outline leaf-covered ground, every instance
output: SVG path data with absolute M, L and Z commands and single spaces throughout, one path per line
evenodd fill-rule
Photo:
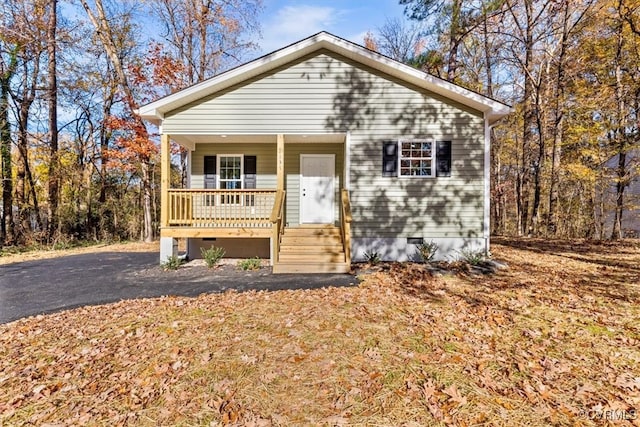
M 581 242 L 503 241 L 493 247 L 494 256 L 511 267 L 492 276 L 472 277 L 463 274 L 433 277 L 419 265 L 392 264 L 364 275 L 359 287 L 269 292 L 228 293 L 190 298 L 166 298 L 130 301 L 26 319 L 0 326 L 0 425 L 284 425 L 499 425 L 640 425 L 640 333 L 640 243 L 596 244 Z

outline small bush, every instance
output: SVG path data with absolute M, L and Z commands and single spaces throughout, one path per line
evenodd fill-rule
M 432 241 L 428 243 L 424 243 L 417 245 L 418 253 L 422 260 L 426 263 L 432 262 L 439 248 L 438 244 Z
M 212 268 L 216 266 L 225 254 L 224 248 L 212 246 L 209 249 L 201 248 L 201 253 L 206 264 L 208 268 Z
M 484 250 L 476 249 L 477 250 L 470 249 L 468 250 L 461 250 L 460 253 L 463 260 L 473 266 L 476 266 L 481 264 L 491 257 L 488 253 L 487 255 Z
M 374 251 L 370 252 L 364 252 L 364 256 L 366 260 L 369 264 L 374 265 L 378 264 L 381 260 L 380 255 L 378 252 Z
M 161 262 L 161 267 L 165 270 L 177 270 L 183 263 L 183 259 L 179 258 L 178 256 L 172 255 L 167 258 L 162 264 Z
M 257 257 L 253 257 L 255 258 L 250 258 L 242 260 L 239 261 L 237 265 L 240 269 L 245 271 L 250 270 L 255 270 L 260 269 L 261 265 L 261 259 Z

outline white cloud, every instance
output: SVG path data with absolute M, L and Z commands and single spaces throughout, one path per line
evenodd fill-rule
M 330 7 L 307 5 L 297 5 L 295 6 L 286 6 L 276 11 L 273 17 L 268 18 L 263 27 L 263 38 L 260 44 L 262 52 L 267 53 L 283 47 L 307 37 L 320 31 L 331 31 L 342 12 Z

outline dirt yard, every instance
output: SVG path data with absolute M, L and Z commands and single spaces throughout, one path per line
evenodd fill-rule
M 195 298 L 161 298 L 129 301 L 25 319 L 0 326 L 0 425 L 192 425 L 215 426 L 365 425 L 404 426 L 443 425 L 547 426 L 552 425 L 640 425 L 640 241 L 598 244 L 581 241 L 502 240 L 496 240 L 492 253 L 510 267 L 491 275 L 469 275 L 461 267 L 455 275 L 434 276 L 421 265 L 386 264 L 363 270 L 359 287 L 212 294 Z

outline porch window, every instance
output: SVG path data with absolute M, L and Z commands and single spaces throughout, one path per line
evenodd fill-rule
M 416 140 L 406 141 L 400 140 L 399 169 L 399 177 L 432 177 L 434 172 L 433 163 L 434 159 L 433 146 L 433 141 L 429 140 Z
M 230 190 L 242 189 L 242 182 L 243 166 L 242 155 L 218 155 L 219 167 L 219 189 Z M 221 204 L 240 204 L 240 195 L 227 194 L 225 195 L 221 195 Z
M 219 155 L 219 189 L 242 189 L 242 155 L 236 155 L 230 156 L 226 155 Z

